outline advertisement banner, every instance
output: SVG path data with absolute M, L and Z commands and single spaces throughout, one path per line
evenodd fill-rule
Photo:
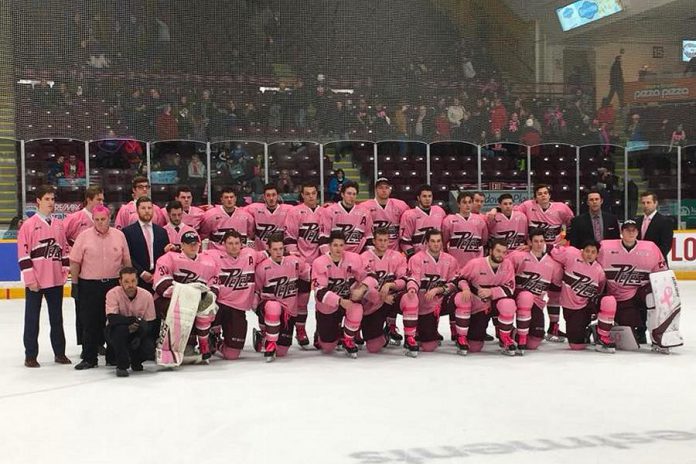
M 636 104 L 657 103 L 675 101 L 692 100 L 696 100 L 696 78 L 681 78 L 665 80 L 660 82 L 650 81 L 626 82 L 624 88 L 624 95 L 627 103 L 632 104 Z
M 696 270 L 696 231 L 675 231 L 673 240 L 672 249 L 668 256 L 669 268 L 676 271 L 683 270 Z
M 55 205 L 55 209 L 52 217 L 59 219 L 65 219 L 66 216 L 71 213 L 77 211 L 82 208 L 83 204 L 80 202 L 76 202 L 64 203 L 56 202 Z M 30 217 L 36 212 L 37 208 L 36 203 L 26 204 L 24 209 L 26 217 Z

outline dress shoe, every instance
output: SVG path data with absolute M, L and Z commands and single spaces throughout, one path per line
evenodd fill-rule
M 129 376 L 129 372 L 125 369 L 118 369 L 117 367 L 116 372 L 116 376 L 119 377 L 127 377 Z
M 36 359 L 37 358 L 26 358 L 24 363 L 25 367 L 32 368 L 38 368 L 41 366 L 40 365 Z
M 83 360 L 78 364 L 75 367 L 76 370 L 84 370 L 93 368 L 97 367 L 97 363 L 94 363 Z
M 72 364 L 71 360 L 64 355 L 58 355 L 54 357 L 54 359 L 55 363 L 62 364 Z

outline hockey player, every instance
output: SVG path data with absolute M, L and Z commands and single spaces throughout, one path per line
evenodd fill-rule
M 438 331 L 439 315 L 445 298 L 456 289 L 452 281 L 456 274 L 458 268 L 455 258 L 443 251 L 442 233 L 437 229 L 432 229 L 425 232 L 426 249 L 416 253 L 408 262 L 408 276 L 407 291 L 400 300 L 400 305 L 403 315 L 406 356 L 416 357 L 420 348 L 427 352 L 435 350 L 440 339 Z
M 254 238 L 254 225 L 253 218 L 246 212 L 236 206 L 237 197 L 234 189 L 227 187 L 222 190 L 220 197 L 221 204 L 209 209 L 204 215 L 200 227 L 200 234 L 203 239 L 209 238 L 208 249 L 215 249 L 221 251 L 225 251 L 225 247 L 222 240 L 226 232 L 230 230 L 235 230 L 239 232 L 242 237 L 243 246 Z
M 520 336 L 520 349 L 510 337 L 517 308 L 513 295 L 515 288 L 514 266 L 510 260 L 505 258 L 507 249 L 505 241 L 499 240 L 491 243 L 488 256 L 470 260 L 461 270 L 455 282 L 459 291 L 454 298 L 457 336 L 457 346 L 459 354 L 466 355 L 469 351 L 478 352 L 482 350 L 486 330 L 490 317 L 497 315 L 501 352 L 507 355 L 523 354 L 526 343 L 526 333 Z M 531 301 L 527 310 L 531 312 Z
M 391 184 L 387 178 L 382 177 L 377 179 L 375 186 L 375 198 L 363 202 L 359 206 L 366 209 L 369 213 L 372 219 L 373 227 L 373 231 L 379 228 L 387 228 L 389 235 L 389 248 L 399 252 L 399 233 L 401 217 L 409 208 L 404 201 L 390 197 L 392 189 Z
M 524 346 L 522 335 L 529 333 L 525 349 L 534 350 L 539 346 L 544 338 L 544 299 L 549 290 L 560 292 L 563 274 L 563 267 L 547 253 L 544 232 L 539 229 L 532 229 L 529 233 L 529 250 L 521 249 L 513 252 L 506 258 L 513 263 L 515 271 L 515 299 L 518 310 L 517 317 L 517 324 L 518 344 Z
M 617 305 L 615 320 L 616 325 L 632 327 L 635 333 L 645 333 L 646 328 L 644 324 L 645 318 L 641 313 L 646 313 L 653 300 L 652 289 L 650 282 L 650 273 L 668 269 L 659 248 L 651 241 L 637 240 L 639 232 L 636 221 L 628 220 L 621 225 L 621 240 L 603 240 L 597 260 L 603 268 L 607 279 L 607 289 L 606 293 L 616 299 Z
M 358 192 L 358 184 L 349 181 L 342 184 L 340 191 L 341 201 L 326 208 L 322 213 L 322 222 L 320 242 L 320 251 L 325 254 L 329 249 L 329 235 L 334 232 L 341 232 L 345 238 L 345 250 L 349 252 L 360 253 L 372 243 L 372 219 L 367 210 L 356 205 L 356 200 Z
M 501 194 L 498 199 L 498 207 L 488 213 L 486 219 L 490 238 L 496 240 L 505 240 L 507 244 L 507 252 L 511 253 L 520 247 L 525 245 L 528 229 L 528 222 L 527 218 L 522 212 L 514 210 L 513 197 L 509 194 Z
M 563 266 L 564 273 L 560 299 L 566 324 L 566 329 L 569 345 L 572 350 L 584 350 L 586 346 L 585 342 L 587 329 L 596 314 L 598 322 L 597 326 L 598 342 L 594 347 L 598 352 L 615 353 L 615 345 L 609 336 L 616 312 L 616 300 L 611 296 L 601 297 L 606 283 L 606 277 L 601 265 L 596 260 L 601 245 L 593 239 L 589 239 L 582 250 L 560 244 L 555 245 L 551 252 L 551 256 Z
M 216 348 L 222 355 L 224 359 L 231 360 L 238 359 L 245 343 L 247 331 L 246 312 L 256 308 L 255 289 L 255 270 L 258 263 L 265 259 L 266 255 L 243 245 L 244 240 L 242 234 L 235 230 L 228 230 L 223 237 L 224 251 L 216 250 L 210 250 L 206 252 L 214 261 L 217 266 L 217 274 L 212 280 L 210 285 L 211 289 L 216 296 L 219 308 L 213 326 L 212 334 L 218 334 L 221 330 L 223 338 L 223 344 L 218 343 Z
M 403 213 L 401 220 L 401 249 L 409 259 L 418 252 L 427 249 L 427 243 L 425 239 L 425 235 L 427 231 L 432 229 L 441 230 L 442 222 L 446 215 L 445 211 L 440 207 L 436 205 L 432 205 L 433 199 L 433 194 L 431 186 L 427 185 L 423 185 L 417 188 L 417 206 Z
M 181 186 L 177 188 L 175 199 L 181 203 L 182 207 L 182 222 L 187 225 L 198 231 L 204 215 L 204 209 L 192 205 L 193 200 L 193 196 L 191 188 L 187 186 Z
M 136 202 L 140 197 L 149 196 L 150 183 L 146 177 L 142 176 L 138 176 L 132 179 L 132 192 L 133 200 L 121 206 L 115 218 L 115 227 L 120 230 L 138 221 L 138 215 Z M 152 223 L 163 227 L 167 222 L 166 213 L 158 206 L 153 203 L 153 216 Z
M 167 204 L 166 209 L 169 220 L 164 228 L 168 235 L 169 243 L 165 249 L 167 251 L 172 251 L 181 252 L 181 237 L 186 233 L 191 231 L 195 232 L 194 228 L 187 224 L 183 223 L 183 205 L 177 200 L 173 200 Z
M 263 197 L 264 203 L 253 203 L 244 210 L 252 216 L 255 226 L 255 249 L 262 252 L 267 250 L 267 241 L 270 235 L 278 231 L 284 232 L 286 225 L 287 216 L 292 207 L 288 205 L 279 203 L 279 196 L 277 187 L 273 184 L 266 184 L 264 188 Z
M 544 231 L 547 244 L 551 245 L 561 242 L 563 228 L 568 228 L 574 215 L 568 206 L 563 203 L 551 201 L 550 189 L 547 185 L 539 184 L 534 189 L 535 199 L 523 202 L 518 209 L 527 216 L 529 229 L 538 228 Z M 546 338 L 550 341 L 561 342 L 565 341 L 565 337 L 559 328 L 560 307 L 559 303 L 560 295 L 556 292 L 550 291 L 547 309 L 549 316 L 549 327 Z
M 185 284 L 196 282 L 206 285 L 217 275 L 217 267 L 215 261 L 205 253 L 200 253 L 200 238 L 194 230 L 182 235 L 180 253 L 171 252 L 165 254 L 157 260 L 154 276 L 154 290 L 156 294 L 155 302 L 159 317 L 164 321 L 168 310 L 174 282 Z M 196 336 L 203 360 L 210 358 L 211 352 L 208 341 L 209 330 L 213 321 L 213 317 L 197 315 L 193 332 Z
M 284 237 L 283 232 L 275 232 L 268 237 L 268 252 L 270 256 L 257 265 L 255 276 L 255 285 L 260 301 L 260 308 L 266 328 L 264 356 L 267 362 L 274 360 L 276 355 L 281 357 L 286 355 L 291 344 L 297 309 L 298 289 L 303 288 L 303 293 L 309 293 L 310 283 L 310 266 L 302 259 L 293 255 L 285 256 Z
M 311 266 L 312 262 L 320 256 L 319 247 L 322 208 L 318 204 L 318 187 L 313 183 L 303 183 L 301 187 L 302 203 L 292 208 L 288 213 L 285 240 L 286 250 L 302 259 Z M 299 287 L 297 301 L 297 316 L 295 322 L 297 342 L 303 348 L 309 345 L 308 337 L 306 332 L 307 308 L 310 292 Z
M 312 285 L 315 292 L 316 305 L 317 335 L 316 345 L 325 353 L 331 353 L 338 344 L 342 324 L 343 328 L 342 342 L 348 356 L 356 358 L 358 349 L 353 339 L 359 330 L 363 314 L 363 307 L 358 302 L 364 292 L 358 293 L 360 287 L 364 286 L 363 281 L 365 274 L 360 256 L 356 254 L 346 250 L 346 239 L 341 231 L 333 231 L 329 237 L 329 252 L 316 259 L 312 265 Z
M 361 328 L 363 338 L 366 342 L 367 350 L 372 353 L 379 352 L 388 340 L 398 345 L 403 338 L 396 330 L 395 318 L 398 311 L 398 296 L 406 287 L 407 262 L 403 254 L 390 248 L 390 233 L 388 228 L 376 228 L 374 232 L 374 247 L 365 251 L 361 256 L 364 268 L 368 274 L 364 281 L 368 289 L 362 300 L 364 311 Z
M 484 206 L 485 202 L 485 196 L 481 191 L 477 191 L 473 193 L 472 201 L 473 199 L 472 208 L 472 214 L 483 214 L 482 210 Z

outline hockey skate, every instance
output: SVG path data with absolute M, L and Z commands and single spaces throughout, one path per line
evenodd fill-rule
M 264 356 L 265 362 L 270 363 L 268 362 L 273 362 L 276 358 L 276 342 L 272 341 L 266 341 L 265 343 Z
M 457 352 L 458 355 L 465 356 L 468 354 L 469 348 L 467 337 L 463 336 L 458 336 L 456 340 Z
M 362 337 L 360 332 L 359 332 L 355 334 L 354 338 L 354 342 L 358 349 L 362 349 L 364 346 L 365 342 L 363 338 Z
M 517 347 L 516 354 L 520 356 L 524 356 L 525 353 L 527 348 L 527 335 L 519 335 L 518 333 L 517 338 Z
M 264 344 L 264 334 L 260 331 L 256 329 L 252 329 L 252 338 L 254 350 L 257 352 L 261 352 Z
M 354 339 L 347 336 L 343 338 L 342 343 L 346 356 L 353 359 L 357 359 L 358 349 Z
M 514 341 L 511 337 L 509 333 L 500 332 L 500 340 L 499 345 L 501 354 L 509 356 L 515 356 L 517 353 L 517 346 Z
M 597 342 L 595 345 L 595 349 L 597 352 L 608 353 L 614 354 L 616 350 L 616 346 L 609 336 L 601 335 L 597 338 Z
M 388 344 L 392 346 L 400 346 L 403 340 L 403 336 L 399 333 L 396 324 L 391 324 L 385 327 L 385 335 L 388 341 Z
M 309 340 L 306 331 L 305 326 L 296 326 L 296 339 L 301 349 L 306 350 L 309 345 Z
M 416 358 L 418 356 L 419 348 L 418 344 L 413 336 L 407 335 L 404 341 L 404 348 L 406 348 L 405 356 Z
M 552 322 L 550 326 L 545 337 L 547 341 L 555 343 L 564 343 L 566 340 L 566 334 L 560 330 L 558 322 Z
M 667 355 L 671 354 L 670 348 L 668 347 L 661 347 L 655 344 L 651 344 L 651 351 L 657 353 Z

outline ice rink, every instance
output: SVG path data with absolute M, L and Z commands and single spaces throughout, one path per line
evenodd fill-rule
M 497 354 L 495 343 L 487 344 L 485 353 L 457 356 L 450 341 L 434 353 L 421 353 L 418 359 L 406 358 L 398 347 L 376 356 L 361 351 L 357 360 L 348 359 L 341 353 L 325 356 L 314 350 L 303 352 L 293 346 L 288 357 L 267 365 L 249 346 L 239 361 L 231 362 L 215 358 L 210 365 L 186 366 L 174 371 L 159 371 L 153 364 L 125 379 L 115 377 L 114 368 L 103 367 L 81 372 L 54 363 L 48 336 L 48 318 L 44 308 L 40 341 L 40 369 L 23 368 L 22 326 L 24 301 L 0 301 L 0 461 L 4 463 L 273 463 L 277 464 L 402 463 L 651 463 L 696 463 L 696 310 L 696 282 L 681 283 L 683 310 L 681 324 L 686 345 L 668 357 L 645 351 L 610 355 L 593 352 L 570 352 L 565 345 L 544 344 L 540 350 L 514 359 Z M 73 302 L 67 298 L 64 311 L 69 357 L 77 363 L 79 351 L 75 344 Z M 250 327 L 256 324 L 256 316 L 249 315 Z M 308 333 L 313 334 L 312 314 Z M 444 323 L 440 332 L 449 333 Z

